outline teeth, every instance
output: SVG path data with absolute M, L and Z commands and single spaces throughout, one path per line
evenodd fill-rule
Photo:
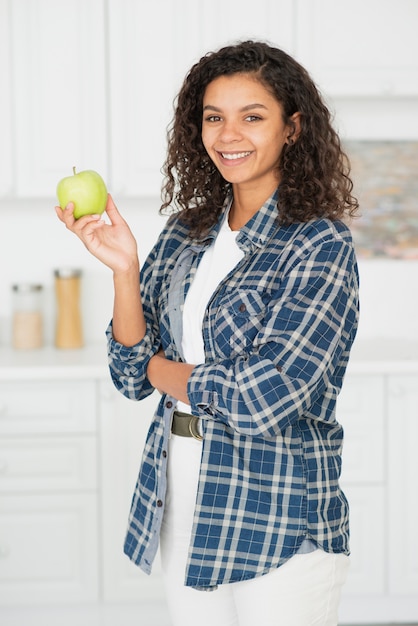
M 243 152 L 239 153 L 221 153 L 223 158 L 227 159 L 228 160 L 233 160 L 245 157 L 249 155 L 250 155 L 251 152 Z

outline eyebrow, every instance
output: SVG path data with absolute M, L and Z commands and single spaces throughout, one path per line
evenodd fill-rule
M 267 108 L 266 106 L 260 103 L 253 103 L 245 106 L 240 109 L 241 112 L 245 112 L 257 108 L 261 108 L 266 110 Z M 223 110 L 213 105 L 207 104 L 209 105 L 207 105 L 203 107 L 203 111 L 210 110 L 217 112 L 221 112 Z

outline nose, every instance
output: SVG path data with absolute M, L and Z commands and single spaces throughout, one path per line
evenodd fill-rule
M 230 143 L 235 141 L 239 141 L 242 137 L 241 131 L 237 122 L 233 120 L 224 120 L 224 122 L 221 129 L 220 138 L 224 143 Z

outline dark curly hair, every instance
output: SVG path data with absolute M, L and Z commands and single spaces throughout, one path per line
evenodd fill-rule
M 181 212 L 181 221 L 188 225 L 191 237 L 201 237 L 216 223 L 231 185 L 221 175 L 206 152 L 201 138 L 203 99 L 207 85 L 219 76 L 241 73 L 252 74 L 282 105 L 284 123 L 292 125 L 291 117 L 296 111 L 301 113 L 301 130 L 296 141 L 283 147 L 278 166 L 280 177 L 278 208 L 278 219 L 281 224 L 309 221 L 314 218 L 326 217 L 333 220 L 356 216 L 358 201 L 352 194 L 353 184 L 349 176 L 350 170 L 349 161 L 341 146 L 340 140 L 331 123 L 331 115 L 308 72 L 288 54 L 263 42 L 245 41 L 209 53 L 193 66 L 186 77 L 178 95 L 173 122 L 168 130 L 168 151 L 163 170 L 164 176 L 161 211 Z

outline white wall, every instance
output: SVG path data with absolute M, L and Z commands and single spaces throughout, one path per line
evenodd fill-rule
M 57 201 L 53 198 L 42 200 L 11 201 L 6 209 L 7 204 L 3 203 L 1 211 L 0 246 L 1 259 L 0 276 L 0 347 L 11 343 L 11 321 L 13 304 L 12 287 L 13 283 L 26 282 L 42 283 L 44 287 L 43 301 L 44 311 L 45 342 L 50 345 L 53 341 L 55 318 L 54 269 L 58 267 L 74 267 L 83 269 L 81 306 L 82 310 L 85 340 L 91 342 L 103 340 L 105 329 L 112 314 L 112 276 L 110 270 L 90 255 L 78 238 L 68 231 L 55 215 L 54 206 Z M 158 214 L 159 207 L 158 198 L 153 201 L 141 199 L 140 201 L 126 201 L 119 207 L 128 221 L 138 241 L 141 260 L 144 259 L 164 224 L 165 218 Z
M 55 303 L 53 280 L 53 270 L 57 267 L 78 267 L 83 269 L 82 290 L 82 308 L 86 342 L 103 341 L 103 334 L 112 313 L 112 279 L 111 272 L 90 255 L 78 239 L 59 222 L 54 211 L 55 198 L 41 200 L 13 201 L 8 209 L 1 210 L 0 246 L 2 262 L 0 274 L 0 346 L 10 343 L 10 321 L 12 310 L 11 284 L 18 282 L 34 281 L 44 283 L 45 329 L 46 343 L 53 343 Z M 381 337 L 418 339 L 418 265 L 418 261 L 364 260 L 359 259 L 361 283 L 361 318 L 359 337 L 368 338 Z M 129 223 L 138 241 L 141 259 L 144 259 L 164 224 L 165 218 L 158 214 L 159 205 L 158 200 L 119 200 L 115 198 L 120 210 Z

